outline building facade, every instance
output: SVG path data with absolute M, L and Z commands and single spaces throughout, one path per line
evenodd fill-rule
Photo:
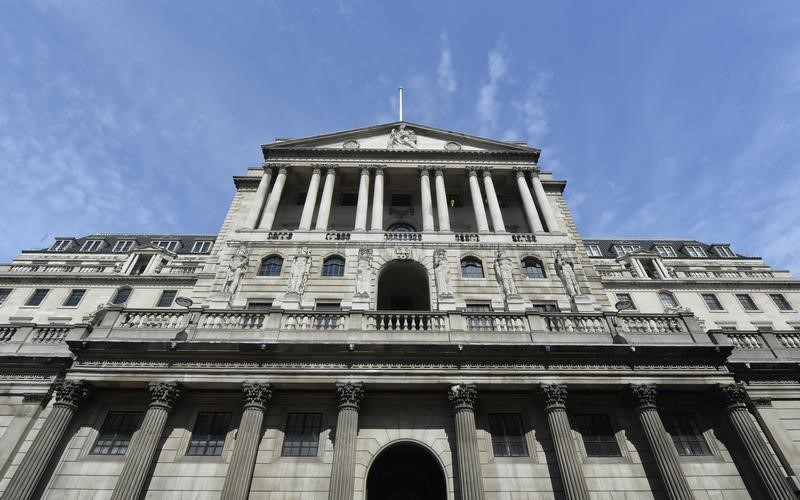
M 57 238 L 48 249 L 25 251 L 0 270 L 0 491 L 3 499 L 247 499 L 291 499 L 730 498 L 797 498 L 800 445 L 800 285 L 789 273 L 737 253 L 729 245 L 677 240 L 583 240 L 564 199 L 565 182 L 538 167 L 538 149 L 404 122 L 263 145 L 264 164 L 234 179 L 235 195 L 218 235 L 99 234 Z

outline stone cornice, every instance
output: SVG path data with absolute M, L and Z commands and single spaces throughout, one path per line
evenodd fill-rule
M 744 279 L 740 280 L 730 279 L 715 279 L 691 280 L 678 278 L 670 280 L 654 280 L 609 278 L 601 277 L 603 288 L 617 290 L 694 290 L 699 290 L 703 291 L 753 289 L 778 290 L 800 290 L 800 281 L 791 280 L 759 279 Z
M 91 284 L 133 285 L 133 284 L 154 286 L 168 284 L 179 284 L 183 286 L 191 286 L 199 279 L 197 274 L 173 274 L 169 273 L 161 275 L 134 276 L 121 274 L 110 274 L 66 273 L 62 274 L 42 273 L 1 273 L 0 278 L 0 284 L 17 284 L 21 285 L 42 284 L 64 285 L 77 282 Z

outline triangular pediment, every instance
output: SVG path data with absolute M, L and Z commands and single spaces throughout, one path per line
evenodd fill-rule
M 444 130 L 408 122 L 394 122 L 386 124 L 298 139 L 282 140 L 262 146 L 266 150 L 302 149 L 335 150 L 370 150 L 444 152 L 509 152 L 538 154 L 539 150 L 519 143 L 494 140 L 467 134 Z

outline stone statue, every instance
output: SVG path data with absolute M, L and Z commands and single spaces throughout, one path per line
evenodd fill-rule
M 406 146 L 413 149 L 417 149 L 417 138 L 415 132 L 410 129 L 406 129 L 406 124 L 401 124 L 399 128 L 391 130 L 388 141 L 387 149 L 391 149 L 396 146 Z
M 228 268 L 226 272 L 225 282 L 222 292 L 232 295 L 237 291 L 241 281 L 243 273 L 245 272 L 249 263 L 249 251 L 246 245 L 240 245 L 228 264 Z
M 369 298 L 369 294 L 371 282 L 371 268 L 372 250 L 369 248 L 363 247 L 359 249 L 356 282 L 356 291 L 355 295 L 358 297 Z
M 449 274 L 449 263 L 447 253 L 445 249 L 438 249 L 434 251 L 434 272 L 438 295 L 440 297 L 452 297 L 453 295 L 452 287 Z
M 121 273 L 124 263 L 125 262 L 119 261 L 114 264 L 113 272 L 116 273 Z
M 580 288 L 574 269 L 574 265 L 572 261 L 563 250 L 559 250 L 554 253 L 555 259 L 555 264 L 556 270 L 560 277 L 565 287 L 568 294 L 571 298 L 581 294 Z
M 294 293 L 299 295 L 303 294 L 308 277 L 311 263 L 311 250 L 307 247 L 302 247 L 294 258 L 290 276 L 287 289 L 288 293 Z
M 513 266 L 512 259 L 506 254 L 505 250 L 498 248 L 496 254 L 494 265 L 495 276 L 502 289 L 503 293 L 506 297 L 519 295 L 513 276 Z

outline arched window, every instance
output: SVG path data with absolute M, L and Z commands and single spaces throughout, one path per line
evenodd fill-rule
M 120 305 L 126 303 L 132 291 L 132 287 L 124 286 L 119 288 L 118 288 L 116 292 L 111 301 L 111 304 L 116 305 Z
M 258 272 L 258 276 L 280 276 L 283 262 L 283 258 L 278 255 L 270 255 L 262 259 Z
M 484 273 L 482 264 L 480 260 L 474 257 L 466 257 L 461 260 L 461 273 L 462 277 L 467 278 L 484 278 Z
M 390 226 L 387 230 L 389 232 L 416 232 L 415 228 L 409 224 L 405 223 L 395 223 Z
M 659 297 L 663 307 L 667 309 L 671 308 L 675 308 L 680 307 L 675 297 L 671 292 L 663 290 L 663 291 L 658 292 Z
M 336 277 L 344 275 L 345 263 L 345 259 L 338 255 L 334 255 L 326 258 L 323 262 L 322 272 L 322 276 L 331 277 Z
M 522 266 L 523 274 L 526 278 L 539 279 L 545 278 L 546 276 L 543 263 L 539 259 L 532 257 L 526 257 L 522 262 Z

